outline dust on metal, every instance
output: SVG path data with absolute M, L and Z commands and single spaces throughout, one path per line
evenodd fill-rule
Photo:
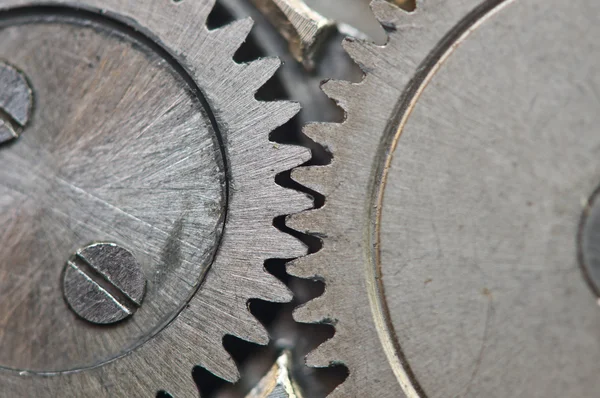
M 112 324 L 123 320 L 133 315 L 141 305 L 145 292 L 146 280 L 137 261 L 131 252 L 124 248 L 112 243 L 99 243 L 90 245 L 78 251 L 67 263 L 63 279 L 63 288 L 64 296 L 71 309 L 80 317 L 94 324 Z
M 0 144 L 6 142 L 10 141 L 18 137 L 21 131 L 29 121 L 33 105 L 33 99 L 32 90 L 25 76 L 16 68 L 4 62 L 0 61 Z

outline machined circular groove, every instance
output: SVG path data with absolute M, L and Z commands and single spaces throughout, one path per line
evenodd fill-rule
M 327 287 L 323 295 L 295 311 L 298 322 L 326 322 L 335 326 L 336 335 L 308 356 L 308 365 L 318 367 L 340 362 L 348 367 L 350 375 L 330 396 L 514 396 L 550 393 L 593 397 L 595 364 L 588 363 L 598 344 L 592 333 L 598 311 L 577 263 L 576 237 L 582 202 L 599 183 L 593 179 L 596 162 L 589 155 L 596 139 L 593 133 L 593 101 L 595 47 L 590 40 L 575 40 L 580 29 L 591 26 L 597 8 L 594 2 L 565 5 L 561 2 L 491 1 L 417 1 L 416 11 L 408 14 L 379 0 L 372 3 L 376 16 L 391 35 L 385 47 L 348 39 L 344 47 L 365 72 L 364 81 L 355 84 L 333 80 L 322 87 L 348 114 L 344 123 L 310 125 L 305 133 L 333 151 L 332 166 L 295 169 L 294 179 L 327 196 L 323 208 L 290 218 L 292 228 L 323 236 L 323 250 L 293 263 L 289 271 L 296 276 L 325 279 Z M 512 352 L 506 342 L 521 343 L 520 352 Z M 497 367 L 515 356 L 514 366 Z M 436 258 L 436 239 L 444 242 Z M 519 372 L 526 360 L 536 364 Z M 590 145 L 574 145 L 586 136 Z M 541 92 L 527 107 L 530 94 Z M 564 365 L 559 375 L 554 369 L 560 361 Z M 479 248 L 483 258 L 468 252 Z M 588 365 L 573 368 L 576 360 Z M 560 345 L 548 346 L 553 337 Z M 474 201 L 481 190 L 482 203 Z
M 307 149 L 282 145 L 274 146 L 268 138 L 270 132 L 293 117 L 299 110 L 299 105 L 283 101 L 262 103 L 254 98 L 255 92 L 277 71 L 279 60 L 262 59 L 246 64 L 236 64 L 232 58 L 253 24 L 247 19 L 213 31 L 206 29 L 205 22 L 215 0 L 183 1 L 155 1 L 103 0 L 39 2 L 28 0 L 8 0 L 0 2 L 1 17 L 29 17 L 34 13 L 44 16 L 58 11 L 71 17 L 98 20 L 119 27 L 128 35 L 146 43 L 183 77 L 193 94 L 213 115 L 208 116 L 212 130 L 221 132 L 218 144 L 227 171 L 222 183 L 228 186 L 225 197 L 227 216 L 222 212 L 223 232 L 214 238 L 218 253 L 199 290 L 196 284 L 186 305 L 181 307 L 178 315 L 134 350 L 101 365 L 59 373 L 42 371 L 43 377 L 35 372 L 2 370 L 0 376 L 3 392 L 17 396 L 78 395 L 146 397 L 164 389 L 174 396 L 193 396 L 198 393 L 190 372 L 196 366 L 203 366 L 222 378 L 233 382 L 239 375 L 235 364 L 221 344 L 224 335 L 229 334 L 262 344 L 269 340 L 265 328 L 248 312 L 247 301 L 252 298 L 278 302 L 290 300 L 290 294 L 286 287 L 263 268 L 264 261 L 270 258 L 292 258 L 306 253 L 306 247 L 294 238 L 279 231 L 273 225 L 274 217 L 311 208 L 311 201 L 305 195 L 282 188 L 274 182 L 275 175 L 303 163 L 310 157 Z M 147 307 L 147 298 L 132 320 Z M 37 113 L 46 110 L 37 108 L 32 117 L 34 126 Z M 117 331 L 124 326 L 120 324 L 109 329 Z M 10 151 L 19 145 L 0 149 Z M 261 246 L 262 242 L 277 242 Z
M 13 160 L 6 162 L 17 165 L 17 173 L 24 173 L 21 179 L 25 181 L 23 187 L 19 187 L 12 177 L 4 174 L 3 178 L 9 188 L 26 193 L 32 188 L 27 180 L 31 178 L 41 181 L 35 185 L 45 187 L 41 193 L 34 189 L 32 196 L 36 197 L 33 206 L 41 206 L 44 210 L 39 217 L 38 225 L 46 222 L 45 219 L 49 217 L 49 222 L 57 222 L 56 228 L 60 228 L 60 222 L 54 221 L 56 216 L 47 216 L 46 209 L 68 215 L 68 223 L 78 223 L 86 217 L 91 219 L 92 227 L 72 225 L 71 229 L 76 230 L 72 238 L 78 240 L 77 244 L 82 244 L 85 236 L 88 241 L 100 236 L 102 239 L 107 234 L 116 233 L 123 244 L 130 245 L 138 255 L 147 254 L 144 263 L 148 275 L 152 277 L 153 287 L 149 290 L 152 307 L 145 310 L 144 318 L 136 317 L 135 325 L 126 325 L 117 330 L 95 331 L 82 325 L 75 331 L 77 323 L 64 319 L 67 314 L 54 315 L 52 323 L 60 322 L 73 328 L 73 339 L 86 342 L 87 347 L 102 345 L 97 339 L 107 339 L 114 335 L 116 340 L 110 340 L 114 348 L 105 350 L 88 349 L 90 355 L 81 358 L 54 353 L 55 362 L 50 358 L 43 360 L 39 359 L 40 365 L 32 363 L 28 366 L 16 359 L 10 361 L 10 365 L 3 363 L 6 367 L 27 371 L 31 373 L 51 374 L 99 366 L 103 363 L 125 355 L 131 350 L 142 344 L 171 322 L 184 307 L 197 290 L 199 282 L 208 269 L 220 240 L 224 226 L 227 196 L 226 192 L 227 178 L 213 178 L 209 181 L 202 175 L 197 175 L 198 181 L 197 188 L 185 180 L 186 174 L 206 173 L 205 168 L 218 169 L 222 167 L 224 151 L 221 138 L 200 120 L 198 116 L 190 115 L 188 110 L 182 110 L 185 102 L 190 102 L 197 113 L 206 104 L 206 100 L 197 101 L 203 105 L 198 105 L 195 99 L 191 99 L 187 92 L 196 92 L 195 97 L 204 98 L 197 87 L 188 85 L 193 82 L 181 66 L 175 67 L 175 60 L 156 44 L 139 33 L 115 21 L 111 21 L 88 12 L 46 7 L 42 9 L 20 9 L 5 13 L 2 23 L 4 32 L 18 32 L 29 38 L 33 50 L 23 45 L 23 51 L 34 51 L 41 35 L 46 36 L 49 54 L 35 63 L 49 62 L 47 70 L 54 68 L 67 69 L 74 63 L 72 81 L 80 80 L 83 87 L 88 86 L 78 99 L 66 98 L 60 102 L 65 102 L 70 100 L 82 104 L 82 110 L 74 114 L 60 103 L 52 102 L 53 98 L 47 87 L 52 78 L 36 69 L 29 60 L 18 53 L 13 56 L 19 62 L 25 62 L 24 68 L 30 68 L 29 75 L 34 81 L 39 104 L 36 116 L 27 134 L 13 146 L 4 148 L 2 154 Z M 120 113 L 116 111 L 110 116 L 117 119 L 117 125 L 111 128 L 104 127 L 110 123 L 103 115 L 94 115 L 99 111 L 94 104 L 88 106 L 89 99 L 102 95 L 98 101 L 111 101 L 111 80 L 121 79 L 132 87 L 124 93 L 119 101 Z M 197 198 L 196 189 L 202 189 L 207 197 L 223 203 L 220 210 L 205 223 L 206 227 L 196 229 L 195 224 L 204 221 L 198 217 L 208 212 L 200 207 L 191 208 L 188 200 L 180 201 L 186 196 Z M 10 256 L 11 252 L 21 253 L 20 247 L 25 245 L 35 252 L 42 251 L 45 243 L 41 234 L 34 225 L 30 228 L 39 240 L 30 242 L 24 232 L 15 232 L 21 227 L 12 225 L 10 234 L 16 234 L 21 237 L 18 241 L 11 241 L 16 248 L 4 254 Z M 69 242 L 54 241 L 55 247 L 51 252 L 62 259 L 45 256 L 34 263 L 36 268 L 57 269 L 66 258 Z M 165 88 L 148 89 L 143 86 L 139 90 L 137 85 L 148 84 L 147 80 L 141 80 L 137 77 L 139 72 L 130 70 L 137 65 L 155 76 L 163 75 Z M 204 144 L 203 140 L 210 140 L 215 149 L 215 156 L 210 152 L 207 157 L 199 151 L 181 149 L 176 145 L 199 146 Z M 111 69 L 112 64 L 123 62 L 115 58 L 115 54 L 110 52 L 111 47 L 119 47 L 124 55 L 131 64 L 125 62 L 118 76 Z M 151 90 L 144 101 L 135 103 L 133 97 L 138 89 L 140 93 L 147 89 L 159 91 L 174 104 L 168 103 L 162 98 L 155 99 Z M 89 59 L 91 72 L 81 71 L 78 67 L 82 62 L 69 53 L 69 45 L 73 46 L 73 53 L 82 52 L 81 59 Z M 40 142 L 44 142 L 45 136 L 53 139 L 44 145 L 45 154 L 33 159 L 31 166 L 27 166 L 29 153 L 36 153 Z M 99 46 L 107 49 L 100 50 L 96 66 L 92 62 L 94 50 L 90 50 L 90 56 L 78 46 L 93 47 L 98 42 L 105 43 Z M 166 213 L 161 203 L 159 195 L 168 199 L 170 208 L 186 207 L 183 214 Z M 148 106 L 160 114 L 156 119 L 138 120 L 129 128 L 128 124 L 141 114 L 147 116 Z M 158 212 L 165 212 L 159 217 L 149 216 L 143 204 L 149 201 L 155 205 Z M 171 278 L 178 272 L 177 268 L 188 269 L 191 277 L 189 281 Z M 180 168 L 184 178 L 177 180 L 167 170 L 182 164 Z M 144 196 L 148 189 L 157 185 L 155 181 L 160 183 L 158 195 Z M 37 164 L 47 162 L 45 175 L 29 171 L 38 168 Z M 26 260 L 19 255 L 10 258 L 9 263 L 24 265 Z M 41 320 L 35 333 L 53 334 L 44 328 L 45 323 Z M 78 172 L 95 165 L 105 170 L 99 173 L 90 170 L 85 173 Z M 206 235 L 199 243 L 190 233 L 201 232 Z M 181 151 L 181 155 L 164 153 L 170 147 Z M 58 121 L 53 120 L 54 114 L 50 109 L 65 115 Z M 50 201 L 44 201 L 44 193 L 50 190 L 60 192 L 50 194 Z M 60 195 L 62 200 L 67 205 L 57 204 L 52 195 Z M 58 306 L 58 288 L 53 295 L 53 306 Z M 164 168 L 162 159 L 171 159 L 174 164 Z M 58 123 L 64 123 L 58 131 L 44 126 L 51 126 Z M 76 127 L 64 118 L 78 117 Z M 53 156 L 67 158 L 66 163 L 61 165 Z M 111 79 L 100 86 L 93 83 L 101 79 Z M 170 243 L 173 239 L 178 248 L 168 249 Z M 180 254 L 166 256 L 166 249 Z M 139 146 L 140 137 L 147 140 L 144 146 Z M 98 139 L 99 135 L 109 137 L 108 142 Z M 161 281 L 154 277 L 154 273 L 162 273 Z M 8 322 L 8 330 L 15 328 L 15 323 Z M 72 88 L 70 92 L 72 97 L 80 94 Z M 48 350 L 42 346 L 35 349 L 44 353 Z M 103 124 L 94 131 L 96 120 Z M 73 86 L 72 82 L 67 81 L 65 90 Z M 170 115 L 185 113 L 174 120 Z M 209 254 L 200 254 L 208 248 L 213 252 Z M 29 331 L 21 330 L 23 336 L 29 336 Z M 166 296 L 163 292 L 167 289 L 174 290 Z M 13 342 L 6 347 L 20 347 Z M 164 144 L 159 144 L 158 138 L 164 138 Z M 136 197 L 133 201 L 127 198 L 132 194 Z M 68 356 L 69 360 L 62 361 L 61 357 Z M 214 117 L 206 119 L 214 124 Z M 144 151 L 153 152 L 151 158 Z M 47 297 L 42 297 L 43 302 L 50 301 Z M 132 148 L 133 154 L 127 153 L 128 148 Z M 80 153 L 85 153 L 85 158 L 78 157 Z M 68 39 L 78 33 L 77 39 Z M 209 108 L 204 108 L 208 114 L 212 113 Z M 181 196 L 182 189 L 186 189 L 186 194 Z M 158 124 L 162 124 L 163 128 L 154 128 Z M 62 345 L 51 340 L 56 347 Z M 154 179 L 147 179 L 146 175 L 153 176 Z M 27 224 L 27 220 L 21 220 L 21 224 Z M 49 264 L 46 264 L 50 257 L 53 261 Z M 209 162 L 205 167 L 200 162 Z M 139 174 L 139 169 L 144 169 L 143 174 Z M 59 235 L 68 236 L 65 231 Z M 197 130 L 188 134 L 189 129 Z M 58 64 L 64 56 L 63 64 Z M 190 167 L 189 163 L 199 163 Z M 174 229 L 169 229 L 172 221 Z M 86 137 L 89 141 L 78 139 Z M 185 116 L 190 120 L 182 121 Z M 223 177 L 227 173 L 222 169 Z M 212 222 L 216 228 L 212 231 Z M 40 249 L 35 249 L 36 245 L 40 245 Z M 155 250 L 162 250 L 161 255 Z M 89 334 L 91 341 L 86 339 Z M 146 62 L 151 63 L 146 68 Z M 73 146 L 78 150 L 72 151 Z M 172 122 L 172 126 L 165 125 Z M 117 137 L 110 137 L 114 133 Z M 90 165 L 90 158 L 94 163 Z M 124 185 L 121 181 L 128 181 Z M 109 151 L 105 148 L 114 148 Z M 112 87 L 116 93 L 117 88 Z M 181 139 L 181 144 L 176 143 Z
M 409 84 L 403 99 L 399 104 L 395 113 L 396 117 L 391 119 L 384 137 L 394 137 L 390 145 L 389 139 L 382 142 L 381 154 L 388 152 L 385 162 L 381 162 L 380 170 L 377 170 L 377 178 L 373 190 L 376 194 L 376 200 L 377 206 L 373 209 L 370 239 L 374 247 L 372 263 L 373 267 L 366 266 L 367 277 L 379 283 L 368 285 L 371 290 L 369 296 L 379 336 L 385 349 L 386 354 L 394 372 L 407 397 L 412 398 L 424 397 L 425 395 L 403 355 L 402 350 L 391 322 L 390 313 L 385 297 L 381 267 L 380 229 L 384 196 L 388 174 L 393 156 L 404 127 L 407 122 L 423 91 L 445 61 L 469 34 L 507 4 L 517 0 L 495 0 L 484 3 L 469 14 L 452 30 L 422 64 L 418 72 Z

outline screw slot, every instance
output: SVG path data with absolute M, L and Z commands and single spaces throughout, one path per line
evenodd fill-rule
M 25 76 L 14 67 L 6 63 L 0 61 L 0 144 L 16 139 L 29 120 L 31 115 L 33 100 L 31 88 Z
M 131 252 L 113 243 L 98 243 L 86 247 L 78 251 L 67 263 L 64 274 L 63 283 L 64 296 L 69 306 L 80 318 L 95 324 L 105 325 L 119 322 L 132 316 L 141 305 L 145 292 L 146 281 L 138 263 Z

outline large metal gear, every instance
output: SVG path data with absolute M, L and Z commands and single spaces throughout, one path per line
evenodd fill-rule
M 221 344 L 224 334 L 263 344 L 269 340 L 265 329 L 248 311 L 249 298 L 280 302 L 291 299 L 288 289 L 263 268 L 268 258 L 292 258 L 306 253 L 305 245 L 274 227 L 273 218 L 311 207 L 308 197 L 275 184 L 276 174 L 299 165 L 311 157 L 304 148 L 273 144 L 268 134 L 298 113 L 299 105 L 289 102 L 260 102 L 254 94 L 277 70 L 280 61 L 269 58 L 238 65 L 231 59 L 253 25 L 249 18 L 210 32 L 204 25 L 215 0 L 55 0 L 0 0 L 0 127 L 2 134 L 0 181 L 0 259 L 0 395 L 20 397 L 151 397 L 164 390 L 175 397 L 191 397 L 199 394 L 191 376 L 193 367 L 200 365 L 231 382 L 239 377 L 236 365 Z
M 328 166 L 296 169 L 294 179 L 326 195 L 324 207 L 290 218 L 290 226 L 323 237 L 323 250 L 295 262 L 288 270 L 297 276 L 325 280 L 326 293 L 296 311 L 297 321 L 334 324 L 337 334 L 308 357 L 309 366 L 347 365 L 350 375 L 331 397 L 596 397 L 600 388 L 600 309 L 596 303 L 599 277 L 597 190 L 600 179 L 599 63 L 600 5 L 597 1 L 528 0 L 500 1 L 462 0 L 418 0 L 415 12 L 405 12 L 383 0 L 373 2 L 374 13 L 390 35 L 385 47 L 356 40 L 346 40 L 345 48 L 366 73 L 361 83 L 330 81 L 323 88 L 348 114 L 342 124 L 314 124 L 305 132 L 332 152 L 334 161 Z

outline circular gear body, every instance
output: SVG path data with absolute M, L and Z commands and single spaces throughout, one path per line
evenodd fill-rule
M 367 73 L 363 82 L 353 85 L 341 82 L 328 83 L 323 89 L 349 113 L 342 125 L 315 125 L 306 132 L 331 148 L 335 159 L 330 167 L 296 171 L 297 180 L 310 184 L 319 173 L 327 200 L 323 209 L 295 218 L 296 227 L 325 235 L 323 252 L 298 261 L 291 271 L 303 276 L 322 276 L 327 284 L 326 294 L 297 311 L 298 321 L 335 320 L 336 336 L 308 357 L 311 364 L 319 367 L 335 361 L 347 364 L 351 376 L 331 396 L 426 397 L 497 397 L 596 396 L 599 387 L 597 358 L 600 353 L 600 312 L 590 270 L 583 261 L 595 262 L 594 236 L 594 195 L 600 182 L 597 86 L 600 82 L 597 43 L 593 40 L 600 8 L 593 0 L 568 5 L 558 1 L 422 1 L 410 15 L 381 1 L 373 3 L 377 16 L 390 33 L 389 43 L 384 47 L 353 41 L 345 43 L 349 52 Z
M 35 117 L 17 141 L 0 151 L 2 170 L 2 225 L 6 226 L 0 254 L 3 273 L 10 276 L 1 280 L 0 313 L 7 314 L 1 327 L 8 332 L 2 335 L 0 365 L 6 368 L 37 373 L 61 372 L 96 366 L 131 350 L 157 332 L 177 314 L 195 291 L 212 260 L 222 231 L 226 207 L 225 169 L 218 138 L 202 104 L 185 80 L 167 61 L 148 46 L 107 23 L 69 16 L 57 11 L 3 18 L 0 36 L 8 38 L 0 43 L 0 57 L 20 66 L 35 91 Z M 144 305 L 131 321 L 110 330 L 95 328 L 77 320 L 70 311 L 64 311 L 63 293 L 56 281 L 71 253 L 91 242 L 107 240 L 116 242 L 134 252 L 150 281 Z M 59 334 L 56 325 L 63 325 Z
M 198 392 L 192 378 L 193 367 L 202 366 L 230 381 L 238 377 L 236 366 L 222 346 L 223 335 L 230 334 L 262 344 L 269 340 L 264 329 L 246 308 L 250 298 L 274 301 L 290 300 L 288 289 L 264 270 L 264 261 L 273 257 L 287 258 L 305 254 L 303 244 L 273 228 L 273 217 L 311 207 L 309 198 L 277 186 L 274 176 L 307 160 L 306 149 L 271 144 L 268 133 L 297 114 L 298 105 L 287 102 L 258 102 L 253 95 L 280 67 L 277 59 L 263 59 L 247 64 L 236 64 L 231 58 L 251 29 L 251 20 L 243 20 L 210 32 L 205 25 L 213 1 L 63 1 L 0 0 L 0 61 L 17 69 L 27 80 L 33 105 L 27 122 L 18 125 L 19 136 L 0 146 L 0 220 L 2 241 L 0 259 L 0 383 L 4 396 L 107 396 L 148 397 L 164 390 L 175 396 L 196 396 Z M 100 264 L 92 258 L 71 257 L 98 241 L 122 247 L 138 270 L 123 269 L 120 275 L 102 272 L 115 264 Z M 136 313 L 111 326 L 97 326 L 79 317 L 71 308 L 107 308 L 129 313 L 119 300 L 135 300 Z M 78 290 L 74 283 L 86 283 L 88 294 L 65 299 L 62 285 L 68 261 L 70 293 Z M 135 296 L 127 296 L 127 278 L 133 274 L 139 281 Z M 102 292 L 103 305 L 94 297 Z M 263 239 L 269 247 L 258 248 Z

